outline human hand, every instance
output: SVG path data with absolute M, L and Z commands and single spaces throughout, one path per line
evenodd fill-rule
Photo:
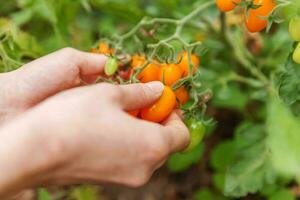
M 137 119 L 129 115 L 126 111 L 143 108 L 153 103 L 162 94 L 163 86 L 160 82 L 152 82 L 147 84 L 137 84 L 118 86 L 107 84 L 99 84 L 68 90 L 48 99 L 8 124 L 0 131 L 6 145 L 16 153 L 9 153 L 4 147 L 0 148 L 0 163 L 5 163 L 1 167 L 6 173 L 1 174 L 0 180 L 0 194 L 6 191 L 14 192 L 25 188 L 51 184 L 60 185 L 83 183 L 114 183 L 132 186 L 139 186 L 147 182 L 153 171 L 162 165 L 170 153 L 182 150 L 186 147 L 189 141 L 189 132 L 177 114 L 173 113 L 162 125 Z M 10 155 L 10 161 L 6 160 L 5 155 Z M 13 166 L 11 158 L 16 160 Z M 30 154 L 30 162 L 27 161 Z
M 102 73 L 106 60 L 106 56 L 97 54 L 86 53 L 70 48 L 65 48 L 58 51 L 38 59 L 23 66 L 17 70 L 8 73 L 0 74 L 0 88 L 1 92 L 0 97 L 0 122 L 10 118 L 21 112 L 22 112 L 45 99 L 61 91 L 80 85 L 82 79 L 88 82 L 95 80 L 95 77 Z

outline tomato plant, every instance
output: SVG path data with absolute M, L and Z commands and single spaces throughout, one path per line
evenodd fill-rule
M 204 124 L 200 121 L 198 121 L 195 119 L 191 118 L 186 120 L 186 124 L 189 130 L 190 134 L 190 139 L 191 141 L 189 145 L 185 150 L 187 152 L 192 150 L 198 145 L 199 145 L 204 136 L 205 132 L 206 129 Z
M 251 32 L 257 32 L 261 31 L 267 27 L 268 23 L 268 22 L 266 18 L 270 15 L 274 8 L 275 8 L 276 4 L 274 0 L 254 0 L 253 3 L 255 8 L 250 8 L 248 12 L 248 16 L 245 17 L 247 29 Z
M 183 52 L 178 55 L 178 60 L 180 61 L 178 65 L 182 70 L 184 76 L 188 76 L 190 70 L 189 69 L 190 62 L 189 61 L 189 57 L 187 52 Z M 196 73 L 195 72 L 199 66 L 200 62 L 200 60 L 198 56 L 194 54 L 189 55 L 191 56 L 192 72 L 192 73 Z
M 159 76 L 159 80 L 165 84 L 169 86 L 171 86 L 175 83 L 182 77 L 183 73 L 182 69 L 178 66 L 175 64 L 165 64 L 165 63 L 161 65 L 158 76 Z
M 184 86 L 181 86 L 181 87 L 174 91 L 176 98 L 177 99 L 179 104 L 182 105 L 183 105 L 188 102 L 190 98 L 189 95 L 188 91 L 186 90 Z
M 51 0 L 12 0 L 0 2 L 0 72 L 8 72 L 14 70 L 26 63 L 65 46 L 71 46 L 82 50 L 105 55 L 109 57 L 104 70 L 105 75 L 98 78 L 97 82 L 108 82 L 114 84 L 146 83 L 152 81 L 162 81 L 165 85 L 164 93 L 159 100 L 147 108 L 126 112 L 137 120 L 147 120 L 164 126 L 163 121 L 176 109 L 181 109 L 183 119 L 189 129 L 191 141 L 186 151 L 176 153 L 167 161 L 167 165 L 141 190 L 112 189 L 108 186 L 86 186 L 57 189 L 51 189 L 49 196 L 44 189 L 40 190 L 38 198 L 72 199 L 76 200 L 89 199 L 151 199 L 240 200 L 290 200 L 299 199 L 300 109 L 300 29 L 299 25 L 300 7 L 300 0 L 190 0 L 183 1 L 165 0 L 153 1 L 131 0 L 82 0 L 78 1 L 66 0 L 55 1 Z
M 295 17 L 291 19 L 289 25 L 289 31 L 291 36 L 294 41 L 300 41 L 300 17 Z
M 236 4 L 240 2 L 240 0 L 216 0 L 216 3 L 218 7 L 221 11 L 225 12 L 233 10 L 236 6 Z

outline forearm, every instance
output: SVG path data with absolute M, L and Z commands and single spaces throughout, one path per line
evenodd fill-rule
M 0 150 L 0 199 L 20 191 L 24 189 L 33 187 L 41 182 L 39 174 L 40 175 L 47 164 L 50 168 L 51 166 L 47 160 L 47 156 L 44 151 L 45 147 L 45 141 L 39 133 L 34 121 L 26 116 L 17 119 L 5 125 L 0 128 L 0 142 L 1 140 Z

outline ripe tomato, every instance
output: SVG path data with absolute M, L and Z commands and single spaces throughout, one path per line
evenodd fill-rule
M 294 41 L 300 41 L 300 17 L 296 17 L 292 19 L 291 18 L 289 25 L 289 32 L 291 36 Z
M 184 86 L 181 86 L 181 87 L 174 91 L 176 97 L 179 102 L 180 105 L 183 105 L 189 101 L 189 94 L 187 90 L 186 90 Z M 177 102 L 177 107 L 179 106 Z
M 265 19 L 262 18 L 264 17 L 268 17 L 274 8 L 275 8 L 276 4 L 274 1 L 275 0 L 254 0 L 254 4 L 256 5 L 260 5 L 261 6 L 255 9 L 249 9 L 248 17 L 246 17 L 246 25 L 249 31 L 252 32 L 257 32 L 261 31 L 267 27 L 268 23 L 269 22 Z
M 186 120 L 186 124 L 189 130 L 190 134 L 190 142 L 189 146 L 185 149 L 185 152 L 193 150 L 202 140 L 205 133 L 206 129 L 205 125 L 200 121 L 198 121 L 195 119 L 191 118 L 191 119 Z
M 158 76 L 160 81 L 164 83 L 166 85 L 170 86 L 177 82 L 181 77 L 182 79 L 183 72 L 181 68 L 178 65 L 174 64 L 162 64 L 160 69 L 159 72 Z
M 182 59 L 178 65 L 183 71 L 183 77 L 188 76 L 189 72 L 189 64 L 188 53 L 186 52 L 184 52 L 178 55 L 178 60 Z M 200 60 L 198 56 L 194 54 L 191 54 L 191 59 L 193 66 L 193 75 L 198 68 L 200 63 Z
M 236 3 L 238 3 L 242 0 L 216 0 L 217 8 L 218 6 L 219 10 L 225 12 L 233 10 L 236 6 Z
M 294 62 L 297 62 L 295 63 L 300 64 L 300 41 L 297 45 L 296 49 L 294 50 L 293 57 Z
M 114 52 L 114 50 L 110 48 L 109 47 L 106 43 L 102 42 L 100 42 L 99 45 L 98 50 L 99 48 L 98 52 L 102 54 L 113 54 Z
M 139 113 L 139 110 L 134 110 L 132 111 L 128 111 L 127 113 L 134 117 L 137 117 Z
M 98 49 L 96 48 L 91 48 L 90 51 L 92 53 L 99 53 Z
M 159 65 L 153 62 L 148 65 L 139 73 L 137 78 L 142 82 L 144 83 L 153 81 L 157 81 L 158 80 L 159 66 Z M 146 59 L 144 56 L 134 55 L 132 58 L 131 66 L 134 68 L 138 68 L 143 67 L 146 61 Z
M 134 68 L 142 67 L 146 61 L 146 58 L 144 56 L 138 55 L 133 55 L 131 59 L 131 66 Z
M 170 115 L 174 108 L 176 103 L 176 98 L 174 93 L 170 87 L 166 86 L 165 85 L 162 95 L 158 101 L 156 103 L 149 107 L 141 110 L 141 118 L 148 121 L 157 122 L 161 122 L 167 118 Z
M 119 66 L 119 62 L 117 58 L 113 56 L 111 58 L 110 56 L 106 62 L 104 69 L 104 71 L 107 76 L 111 76 L 112 75 L 117 71 Z

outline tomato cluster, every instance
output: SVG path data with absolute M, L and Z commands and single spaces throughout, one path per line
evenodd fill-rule
M 173 110 L 175 108 L 186 103 L 189 99 L 189 93 L 183 85 L 174 91 L 170 88 L 175 84 L 181 79 L 189 75 L 189 61 L 187 52 L 183 52 L 178 55 L 178 64 L 159 63 L 158 61 L 154 61 L 147 63 L 146 57 L 142 55 L 133 55 L 130 66 L 130 71 L 132 74 L 136 70 L 141 70 L 137 76 L 137 77 L 141 82 L 145 83 L 153 81 L 161 81 L 165 86 L 163 93 L 159 100 L 154 104 L 147 108 L 145 108 L 139 111 L 129 112 L 135 116 L 139 116 L 143 119 L 154 122 L 161 122 L 166 119 Z M 192 65 L 192 70 L 191 74 L 194 74 L 200 63 L 199 57 L 194 54 L 191 55 Z
M 189 93 L 186 87 L 182 86 L 173 91 L 172 86 L 183 78 L 194 74 L 199 66 L 200 60 L 198 56 L 194 54 L 191 54 L 191 67 L 189 61 L 189 56 L 187 52 L 181 52 L 178 56 L 178 64 L 170 63 L 160 63 L 157 61 L 148 62 L 146 57 L 143 55 L 135 55 L 131 56 L 131 60 L 127 69 L 120 70 L 120 65 L 117 57 L 113 55 L 115 51 L 103 42 L 100 42 L 97 48 L 91 49 L 91 52 L 105 54 L 110 56 L 105 66 L 105 74 L 109 77 L 113 75 L 117 72 L 121 75 L 123 79 L 128 79 L 136 74 L 136 77 L 140 82 L 145 83 L 153 81 L 161 81 L 165 86 L 162 95 L 157 102 L 150 106 L 150 107 L 128 112 L 131 116 L 139 117 L 146 120 L 159 123 L 165 120 L 175 108 L 185 104 L 189 101 Z M 189 70 L 190 66 L 192 70 Z
M 272 12 L 276 6 L 276 4 L 274 0 L 253 0 L 252 4 L 248 5 L 247 8 L 246 14 L 244 18 L 247 29 L 251 32 L 257 32 L 261 31 L 266 28 L 268 24 L 268 20 L 267 19 L 268 17 Z M 216 0 L 216 3 L 220 11 L 227 12 L 233 10 L 236 6 L 237 4 L 241 2 L 241 0 Z
M 300 64 L 300 17 L 293 17 L 295 18 L 291 19 L 289 26 L 289 31 L 291 36 L 294 41 L 298 43 L 293 53 L 293 60 L 298 64 Z

